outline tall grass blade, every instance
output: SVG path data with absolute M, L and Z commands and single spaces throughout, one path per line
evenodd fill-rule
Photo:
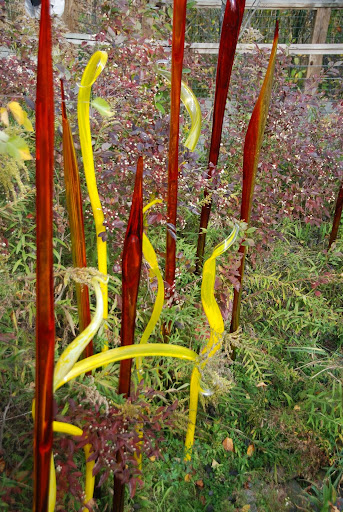
M 249 124 L 245 140 L 243 166 L 243 182 L 241 212 L 241 219 L 249 225 L 250 221 L 255 182 L 260 153 L 269 107 L 276 58 L 278 39 L 278 22 L 276 22 L 273 45 L 264 81 L 256 104 L 253 111 Z M 240 276 L 240 291 L 234 290 L 234 295 L 233 308 L 230 332 L 235 332 L 239 326 L 241 301 L 242 285 L 245 263 L 246 251 L 246 247 L 241 245 L 238 251 L 242 254 L 242 258 L 239 272 Z
M 178 153 L 179 131 L 179 123 L 181 84 L 185 34 L 186 12 L 186 8 L 187 0 L 174 0 L 173 13 L 172 61 L 171 90 L 171 104 L 169 150 L 168 171 L 168 189 L 167 212 L 167 239 L 166 262 L 165 278 L 169 286 L 167 291 L 168 295 L 172 295 L 175 280 L 176 258 L 176 228 L 177 206 L 178 184 Z
M 51 49 L 51 32 L 50 5 L 49 0 L 42 0 L 40 25 L 37 78 L 36 113 L 36 232 L 37 254 L 36 277 L 36 367 L 34 447 L 34 501 L 33 508 L 34 512 L 44 512 L 48 511 L 49 481 L 53 436 L 53 382 L 55 327 L 54 320 L 53 259 L 53 214 L 52 210 L 53 192 L 54 134 L 54 116 L 53 79 Z
M 215 98 L 214 102 L 213 123 L 207 175 L 207 179 L 211 180 L 213 169 L 217 164 L 219 155 L 224 115 L 228 91 L 237 43 L 245 6 L 245 0 L 227 0 L 225 12 L 222 26 L 217 68 Z M 208 225 L 212 203 L 209 197 L 210 191 L 207 187 L 204 192 L 204 199 L 208 201 L 203 206 L 201 212 L 197 251 L 197 256 L 196 273 L 200 273 L 202 267 L 206 237 L 206 230 Z
M 83 213 L 79 173 L 74 145 L 71 131 L 66 111 L 63 82 L 61 79 L 62 113 L 63 147 L 64 173 L 64 178 L 66 190 L 66 199 L 71 239 L 71 243 L 73 266 L 82 268 L 87 266 Z M 87 285 L 75 282 L 79 321 L 79 331 L 82 332 L 90 324 L 91 320 L 89 298 L 89 291 Z M 92 356 L 93 352 L 92 340 L 87 346 L 85 352 L 86 357 Z

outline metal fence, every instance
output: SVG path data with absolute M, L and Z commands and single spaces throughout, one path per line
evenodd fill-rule
M 263 9 L 252 12 L 246 9 L 241 27 L 251 28 L 246 32 L 240 35 L 240 42 L 272 43 L 274 33 L 276 16 L 279 20 L 279 43 L 290 44 L 311 44 L 315 20 L 316 10 L 302 9 L 272 10 Z M 188 41 L 203 43 L 213 43 L 219 41 L 220 34 L 221 12 L 220 8 L 203 9 L 195 8 L 188 15 L 187 35 Z M 341 87 L 338 81 L 343 81 L 343 57 L 339 55 L 324 55 L 322 64 L 318 68 L 318 73 L 322 72 L 325 76 L 323 86 L 327 93 L 337 91 L 337 86 Z M 326 43 L 343 43 L 343 9 L 332 9 Z M 298 82 L 299 86 L 304 86 L 306 79 L 307 68 L 309 60 L 308 55 L 293 56 L 289 70 L 289 76 Z
M 278 11 L 274 9 L 250 9 L 245 11 L 242 27 L 250 27 L 254 29 L 243 35 L 240 42 L 272 43 L 276 16 L 279 20 L 279 42 L 286 44 L 306 44 L 311 43 L 316 11 L 315 9 L 282 9 Z M 193 7 L 188 9 L 188 15 L 186 33 L 186 39 L 188 43 L 210 43 L 219 42 L 220 35 L 221 13 L 220 7 L 212 8 L 205 8 Z M 75 0 L 75 13 L 73 21 L 75 26 L 73 31 L 93 34 L 98 31 L 102 20 L 99 0 Z M 325 73 L 326 90 L 329 91 L 337 88 L 338 80 L 343 80 L 343 57 L 339 55 L 324 55 L 323 63 L 318 70 Z M 326 43 L 343 43 L 343 9 L 332 8 Z M 309 57 L 303 55 L 293 56 L 289 71 L 289 75 L 298 81 L 300 86 L 304 85 Z M 15 19 L 17 1 L 6 0 L 6 9 L 9 16 Z M 161 5 L 160 9 L 170 10 L 168 5 Z
M 249 26 L 256 30 L 262 36 L 255 42 L 268 43 L 272 43 L 276 16 L 278 16 L 279 22 L 279 43 L 294 43 L 303 44 L 311 42 L 315 18 L 316 10 L 307 10 L 293 9 L 291 10 L 257 10 L 251 15 L 250 11 L 246 10 L 243 20 L 242 27 L 244 27 L 248 17 L 250 18 Z M 188 22 L 187 31 L 188 39 L 194 42 L 218 42 L 220 33 L 220 19 L 221 13 L 219 8 L 211 9 L 203 9 L 193 8 L 188 16 Z M 343 9 L 332 9 L 330 23 L 326 43 L 343 43 Z

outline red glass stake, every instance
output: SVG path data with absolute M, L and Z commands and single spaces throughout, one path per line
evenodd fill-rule
M 142 255 L 143 221 L 143 158 L 140 156 L 137 166 L 137 170 L 130 214 L 124 244 L 122 263 L 122 310 L 121 333 L 121 346 L 133 345 L 134 341 L 136 310 L 138 291 L 141 271 Z M 131 370 L 131 364 L 132 360 L 122 360 L 120 364 L 119 387 L 119 394 L 124 394 L 127 398 L 130 394 Z M 113 512 L 122 512 L 124 508 L 124 494 L 125 487 L 120 478 L 114 477 L 114 486 Z M 120 453 L 117 458 L 120 459 Z
M 72 258 L 74 267 L 82 268 L 87 266 L 86 259 L 86 252 L 83 215 L 82 202 L 79 173 L 74 145 L 71 131 L 66 111 L 63 82 L 61 79 L 62 111 L 63 145 L 64 173 L 64 178 L 66 190 L 66 199 L 71 238 Z M 89 324 L 91 320 L 89 300 L 89 292 L 87 286 L 79 283 L 75 283 L 76 295 L 78 308 L 79 324 L 79 331 L 82 332 Z M 93 352 L 92 342 L 90 342 L 85 351 L 86 357 L 92 356 Z
M 166 267 L 165 278 L 170 287 L 167 293 L 171 296 L 175 279 L 176 257 L 176 228 L 177 206 L 178 184 L 178 153 L 179 131 L 180 97 L 185 35 L 186 11 L 187 0 L 174 0 L 173 15 L 172 59 L 171 98 L 170 131 L 169 146 L 168 175 L 167 232 Z
M 251 213 L 255 182 L 261 147 L 268 113 L 277 51 L 278 35 L 278 22 L 276 22 L 274 40 L 268 66 L 259 97 L 253 111 L 249 124 L 245 140 L 243 164 L 243 181 L 241 211 L 241 220 L 245 222 L 249 225 Z M 234 290 L 234 296 L 232 318 L 230 332 L 234 332 L 238 329 L 240 316 L 240 311 L 242 283 L 244 272 L 246 251 L 246 247 L 241 245 L 238 251 L 243 255 L 242 258 L 239 272 L 240 276 L 240 291 Z
M 54 139 L 54 118 L 53 79 L 51 49 L 51 25 L 49 0 L 42 0 L 38 56 L 36 108 L 36 233 L 37 255 L 36 278 L 36 366 L 35 417 L 34 440 L 34 512 L 46 512 L 48 508 L 50 463 L 53 437 L 52 423 L 53 419 L 53 384 L 55 328 L 54 321 L 53 259 L 53 227 L 52 218 Z
M 134 190 L 132 198 L 132 204 L 124 244 L 122 263 L 122 310 L 121 333 L 121 345 L 126 346 L 134 343 L 134 336 L 137 298 L 141 271 L 142 255 L 143 219 L 143 193 L 142 189 L 143 173 L 143 159 L 141 156 L 138 161 Z M 131 360 L 125 360 L 120 362 L 119 393 L 129 397 L 130 391 L 131 367 Z
M 245 6 L 245 0 L 227 0 L 221 33 L 217 69 L 212 132 L 209 156 L 209 163 L 207 173 L 207 179 L 211 179 L 212 175 L 213 169 L 217 164 L 219 155 L 224 115 L 228 91 L 237 43 Z M 198 239 L 197 254 L 196 273 L 200 273 L 202 268 L 206 235 L 205 229 L 207 228 L 210 215 L 212 202 L 211 201 L 202 206 Z M 210 193 L 207 187 L 204 192 L 204 198 L 206 199 Z
M 337 198 L 332 229 L 330 236 L 328 247 L 329 250 L 332 244 L 335 240 L 336 240 L 340 223 L 342 213 L 343 205 L 343 183 L 341 183 L 341 184 Z

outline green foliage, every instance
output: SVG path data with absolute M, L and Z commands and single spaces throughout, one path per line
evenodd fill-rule
M 16 121 L 14 125 L 11 121 L 11 125 L 6 107 L 0 107 L 1 123 L 5 125 L 5 130 L 0 130 L 0 152 L 1 156 L 0 179 L 0 183 L 6 194 L 6 198 L 16 200 L 17 196 L 15 185 L 19 188 L 20 193 L 22 196 L 26 190 L 22 181 L 23 174 L 27 180 L 29 179 L 28 172 L 26 167 L 24 161 L 33 159 L 26 141 L 22 136 L 23 130 L 33 132 L 32 123 L 27 119 L 27 114 L 20 106 L 17 102 L 10 102 L 7 107 L 12 114 Z
M 101 115 L 103 117 L 111 117 L 114 115 L 114 111 L 113 113 L 109 104 L 105 99 L 101 98 L 94 98 L 91 102 L 91 106 L 95 108 Z
M 331 482 L 324 481 L 322 487 L 317 487 L 314 483 L 311 487 L 311 491 L 312 493 L 310 499 L 311 503 L 318 508 L 319 512 L 330 512 L 334 503 L 336 502 L 337 497 L 337 493 L 334 487 Z

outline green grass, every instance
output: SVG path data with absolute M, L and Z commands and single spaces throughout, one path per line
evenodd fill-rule
M 266 489 L 253 491 L 259 511 L 271 511 L 279 483 L 274 481 L 274 469 L 281 466 L 285 480 L 297 478 L 302 482 L 312 482 L 322 470 L 328 473 L 328 481 L 337 486 L 342 454 L 341 426 L 343 421 L 342 390 L 343 291 L 341 254 L 342 242 L 338 242 L 328 254 L 325 250 L 327 230 L 301 226 L 288 221 L 280 227 L 283 237 L 273 244 L 273 249 L 258 257 L 254 267 L 248 265 L 243 296 L 241 332 L 235 341 L 237 348 L 237 359 L 232 363 L 223 352 L 209 370 L 216 373 L 218 383 L 214 396 L 201 399 L 192 464 L 183 464 L 183 447 L 188 401 L 190 368 L 184 363 L 158 359 L 145 360 L 144 377 L 146 385 L 166 392 L 164 403 L 179 398 L 176 426 L 165 432 L 166 441 L 162 445 L 163 458 L 155 461 L 146 459 L 143 466 L 144 486 L 126 506 L 126 511 L 147 510 L 166 512 L 177 509 L 181 512 L 199 511 L 230 512 L 244 510 L 245 490 L 251 481 L 265 484 Z M 12 249 L 2 268 L 3 281 L 1 287 L 2 335 L 0 340 L 2 403 L 9 405 L 2 432 L 3 459 L 5 466 L 2 483 L 2 494 L 11 489 L 25 489 L 20 496 L 12 493 L 20 510 L 29 510 L 31 495 L 30 477 L 32 466 L 31 446 L 32 420 L 29 413 L 33 396 L 34 361 L 34 279 L 30 265 L 13 268 L 16 257 L 24 261 L 28 250 L 24 236 L 9 230 L 9 239 Z M 194 250 L 185 237 L 180 244 L 178 287 L 178 302 L 170 309 L 165 309 L 151 341 L 162 341 L 161 322 L 171 322 L 170 342 L 201 349 L 208 334 L 206 319 L 200 306 L 200 281 L 189 272 L 194 262 Z M 77 323 L 72 289 L 67 288 L 57 309 L 58 346 L 72 340 L 71 322 L 63 318 L 61 307 L 67 310 L 76 327 Z M 113 367 L 94 375 L 98 392 L 110 400 L 115 400 L 119 368 Z M 143 330 L 151 307 L 152 295 L 143 282 L 138 306 L 146 311 L 138 314 L 137 335 Z M 57 394 L 57 400 L 63 403 L 68 397 L 77 400 L 79 388 L 71 386 Z M 117 337 L 119 332 L 120 311 L 114 306 L 111 313 Z M 99 499 L 100 509 L 106 510 L 110 500 L 105 486 Z M 22 233 L 31 233 L 24 215 L 17 213 Z M 110 290 L 111 301 L 120 291 L 120 283 L 114 280 Z M 233 440 L 234 452 L 226 452 L 222 442 L 228 437 Z M 64 262 L 62 250 L 58 267 L 63 274 Z M 284 510 L 285 503 L 280 501 L 278 510 Z M 253 445 L 253 454 L 248 456 L 248 448 Z M 228 283 L 221 278 L 222 289 Z M 312 494 L 323 492 L 318 487 Z

